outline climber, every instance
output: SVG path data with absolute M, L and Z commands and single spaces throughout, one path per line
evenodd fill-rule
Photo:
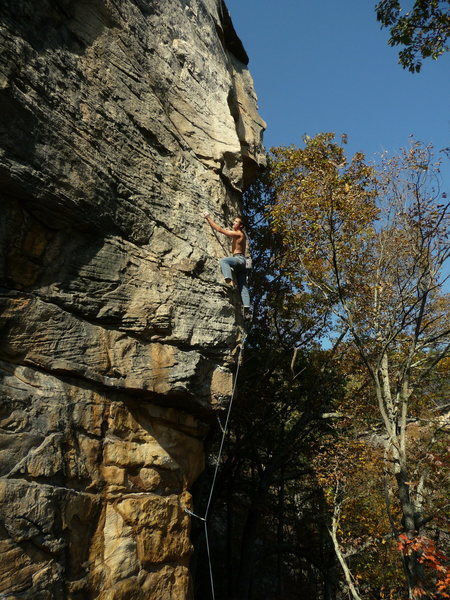
M 244 309 L 244 317 L 250 310 L 250 299 L 247 282 L 247 275 L 245 253 L 246 252 L 247 238 L 244 230 L 244 226 L 240 217 L 236 217 L 233 221 L 231 230 L 223 228 L 216 224 L 207 211 L 204 215 L 204 217 L 213 229 L 231 238 L 232 238 L 231 247 L 232 256 L 225 257 L 220 260 L 221 269 L 226 283 L 231 286 L 234 285 L 233 274 L 234 273 Z

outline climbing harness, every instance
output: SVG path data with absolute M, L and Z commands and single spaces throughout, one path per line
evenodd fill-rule
M 184 508 L 185 512 L 203 522 L 204 526 L 205 538 L 209 568 L 210 582 L 211 586 L 212 600 L 215 600 L 215 591 L 210 548 L 208 532 L 207 520 L 212 499 L 224 444 L 228 429 L 228 425 L 231 412 L 237 384 L 239 371 L 242 360 L 242 355 L 247 335 L 246 333 L 242 340 L 239 353 L 236 372 L 230 402 L 228 408 L 224 426 L 221 426 L 222 436 L 218 454 L 210 491 L 205 511 L 204 516 L 198 515 L 186 508 Z

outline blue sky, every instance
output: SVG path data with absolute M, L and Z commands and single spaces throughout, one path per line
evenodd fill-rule
M 348 154 L 362 150 L 371 161 L 384 149 L 394 154 L 401 146 L 406 146 L 411 135 L 425 143 L 431 142 L 438 149 L 450 146 L 450 52 L 435 61 L 425 59 L 420 74 L 411 74 L 398 64 L 398 49 L 387 46 L 388 31 L 381 28 L 375 17 L 374 0 L 266 0 L 226 0 L 236 30 L 250 58 L 249 66 L 258 96 L 260 113 L 268 124 L 264 139 L 267 148 L 278 145 L 301 144 L 304 133 L 312 136 L 322 131 L 348 134 Z M 442 190 L 450 194 L 450 162 L 448 158 L 442 168 Z
M 322 130 L 348 134 L 350 152 L 361 150 L 370 158 L 384 149 L 394 151 L 407 143 L 410 135 L 424 142 L 431 142 L 438 148 L 450 146 L 450 53 L 435 61 L 425 61 L 420 74 L 411 74 L 398 66 L 397 49 L 387 46 L 388 32 L 380 29 L 374 13 L 375 0 L 276 0 L 226 0 L 236 30 L 250 57 L 249 67 L 254 79 L 261 115 L 269 125 L 264 137 L 266 146 L 300 144 L 303 134 L 314 135 Z

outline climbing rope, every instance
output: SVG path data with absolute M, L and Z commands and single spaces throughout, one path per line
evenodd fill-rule
M 212 565 L 208 531 L 207 520 L 214 491 L 224 444 L 228 429 L 228 425 L 237 385 L 239 371 L 242 360 L 242 355 L 247 335 L 246 333 L 242 340 L 237 363 L 237 367 L 230 402 L 228 408 L 224 426 L 221 426 L 222 434 L 221 441 L 215 467 L 213 478 L 204 516 L 198 515 L 186 508 L 184 509 L 189 515 L 198 519 L 203 522 L 204 526 L 205 538 L 209 568 L 210 582 L 211 586 L 212 600 L 215 600 L 215 591 Z

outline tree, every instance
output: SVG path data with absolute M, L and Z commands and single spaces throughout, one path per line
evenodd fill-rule
M 331 351 L 321 349 L 315 339 L 326 331 L 329 311 L 319 292 L 306 286 L 298 289 L 282 270 L 281 240 L 264 217 L 265 208 L 275 201 L 264 175 L 245 195 L 246 216 L 249 223 L 254 268 L 251 278 L 255 315 L 246 345 L 238 382 L 238 389 L 211 508 L 210 538 L 213 542 L 213 563 L 217 598 L 248 600 L 252 598 L 296 598 L 300 587 L 306 596 L 333 600 L 336 583 L 335 559 L 324 521 L 325 510 L 321 490 L 317 484 L 312 466 L 312 457 L 322 438 L 329 431 L 334 412 L 333 405 L 344 392 L 342 375 L 330 359 Z M 209 575 L 201 558 L 203 544 L 196 540 L 198 562 L 194 565 L 197 597 L 204 598 L 209 594 Z M 206 502 L 211 483 L 212 467 L 205 472 L 195 491 L 196 506 Z M 193 521 L 194 537 L 203 535 L 203 528 Z M 216 447 L 217 441 L 212 443 L 212 456 Z
M 431 148 L 414 142 L 396 158 L 385 158 L 377 169 L 366 164 L 362 154 L 356 154 L 349 163 L 342 147 L 335 142 L 333 133 L 305 139 L 305 148 L 274 148 L 271 166 L 276 203 L 270 212 L 275 231 L 284 241 L 283 268 L 297 289 L 307 284 L 320 292 L 333 313 L 336 335 L 347 335 L 355 345 L 370 381 L 373 399 L 385 438 L 384 467 L 387 473 L 386 485 L 393 481 L 402 520 L 396 521 L 394 513 L 389 515 L 395 535 L 405 535 L 412 544 L 435 515 L 424 513 L 423 499 L 427 485 L 428 469 L 422 468 L 417 485 L 411 484 L 420 453 L 411 442 L 411 422 L 426 418 L 443 400 L 434 398 L 429 403 L 423 394 L 427 380 L 450 353 L 450 297 L 442 292 L 443 271 L 450 254 L 449 231 L 449 204 L 439 191 L 438 178 L 439 161 L 435 161 Z M 420 551 L 411 547 L 402 557 L 410 599 L 427 589 Z M 421 449 L 439 442 L 447 426 L 434 428 L 429 440 L 420 444 Z
M 235 402 L 226 446 L 213 500 L 210 539 L 214 540 L 214 573 L 217 581 L 216 598 L 237 599 L 295 597 L 300 584 L 303 590 L 322 578 L 321 587 L 332 586 L 334 563 L 332 553 L 327 552 L 326 530 L 322 527 L 321 494 L 314 477 L 311 460 L 320 440 L 328 430 L 334 403 L 343 391 L 343 378 L 328 359 L 328 352 L 312 348 L 299 348 L 296 354 L 296 363 L 292 371 L 292 350 L 285 349 L 277 340 L 279 334 L 264 321 L 254 325 L 239 376 L 239 392 Z M 209 585 L 207 572 L 196 572 L 198 598 L 208 597 Z M 205 492 L 209 492 L 212 468 L 204 473 Z M 207 501 L 196 492 L 196 504 Z M 297 585 L 294 595 L 294 581 Z
M 323 488 L 326 501 L 330 511 L 329 532 L 337 556 L 344 575 L 345 585 L 351 597 L 356 600 L 389 590 L 390 597 L 397 597 L 391 593 L 400 593 L 397 582 L 401 579 L 401 574 L 392 553 L 396 550 L 390 534 L 390 526 L 385 510 L 381 483 L 383 478 L 382 463 L 380 459 L 381 447 L 368 443 L 367 439 L 356 439 L 351 434 L 352 426 L 348 423 L 339 435 L 325 445 L 317 456 L 315 462 L 317 477 Z
M 405 47 L 399 52 L 399 61 L 402 66 L 412 72 L 419 72 L 422 65 L 422 59 L 430 57 L 435 60 L 441 55 L 448 50 L 447 40 L 450 34 L 450 0 L 415 0 L 411 9 L 403 13 L 399 0 L 381 0 L 376 6 L 376 14 L 383 27 L 390 27 L 390 34 L 389 45 L 394 46 L 400 45 Z
M 450 466 L 446 432 L 439 432 L 436 440 L 431 438 L 445 421 L 442 415 L 432 423 L 414 421 L 409 424 L 410 461 L 414 466 L 409 484 L 423 505 L 423 513 L 435 515 L 433 521 L 423 528 L 429 532 L 414 538 L 409 544 L 405 544 L 406 535 L 398 532 L 401 521 L 401 509 L 395 489 L 395 481 L 384 459 L 385 437 L 370 403 L 368 380 L 365 371 L 358 366 L 358 358 L 350 345 L 344 344 L 339 361 L 348 367 L 347 396 L 339 407 L 342 417 L 336 424 L 332 436 L 324 442 L 314 461 L 317 477 L 323 489 L 330 515 L 329 530 L 345 579 L 341 584 L 354 600 L 365 598 L 384 598 L 403 600 L 405 596 L 403 583 L 401 558 L 411 550 L 420 548 L 419 564 L 426 573 L 427 587 L 416 589 L 416 594 L 425 589 L 445 592 L 450 574 L 449 564 L 441 550 L 448 546 L 448 512 L 449 482 L 445 475 Z M 420 479 L 425 471 L 428 485 L 420 490 Z M 446 373 L 442 372 L 442 383 L 449 382 L 448 366 Z M 435 398 L 442 398 L 439 389 L 435 389 Z

